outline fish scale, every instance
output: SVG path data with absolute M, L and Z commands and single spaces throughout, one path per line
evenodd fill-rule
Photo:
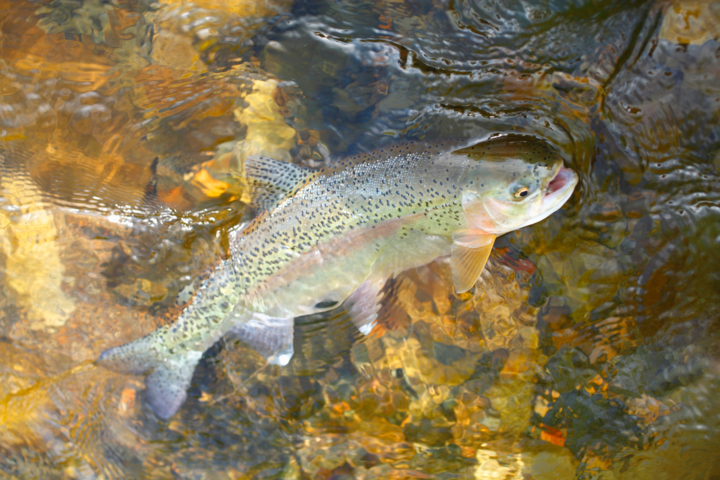
M 380 290 L 385 280 L 404 270 L 428 263 L 438 257 L 450 254 L 456 291 L 470 289 L 485 265 L 496 236 L 545 218 L 568 200 L 578 178 L 562 166 L 562 157 L 546 143 L 529 137 L 506 136 L 466 148 L 456 142 L 404 145 L 346 158 L 330 168 L 317 171 L 263 157 L 248 157 L 244 171 L 258 216 L 245 229 L 233 234 L 230 258 L 221 262 L 200 286 L 192 302 L 175 321 L 138 340 L 103 352 L 98 362 L 120 372 L 147 375 L 145 396 L 151 408 L 162 418 L 170 418 L 183 402 L 195 367 L 203 352 L 231 330 L 276 364 L 285 365 L 293 355 L 293 317 L 316 313 L 341 303 L 354 314 L 353 322 L 365 334 L 374 326 Z
M 405 157 L 394 157 L 372 165 L 356 165 L 339 174 L 320 178 L 314 183 L 288 199 L 260 220 L 232 246 L 234 262 L 242 265 L 246 283 L 240 287 L 244 294 L 250 293 L 251 288 L 277 272 L 283 263 L 311 250 L 319 244 L 364 228 L 371 228 L 386 221 L 420 213 L 432 220 L 418 223 L 414 228 L 437 234 L 449 231 L 454 221 L 456 229 L 463 226 L 457 193 L 449 189 L 444 192 L 412 179 L 409 170 L 426 161 L 435 164 L 425 156 L 413 154 Z M 458 162 L 453 166 L 453 173 L 445 172 L 456 180 L 465 164 Z M 380 176 L 383 171 L 389 171 L 390 175 Z M 448 211 L 436 213 L 441 208 Z M 357 215 L 358 209 L 365 214 Z

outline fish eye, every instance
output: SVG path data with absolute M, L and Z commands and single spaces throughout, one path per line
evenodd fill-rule
M 527 196 L 529 192 L 529 188 L 527 187 L 520 187 L 513 194 L 515 198 L 519 198 Z

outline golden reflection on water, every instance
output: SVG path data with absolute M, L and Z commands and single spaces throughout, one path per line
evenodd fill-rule
M 622 30 L 624 18 L 641 18 L 631 31 L 588 46 L 576 68 L 572 60 L 494 58 L 468 66 L 455 50 L 433 44 L 433 30 L 445 20 L 485 42 L 486 51 L 515 51 L 503 44 L 516 26 L 500 15 L 485 18 L 466 1 L 447 6 L 429 2 L 308 3 L 284 1 L 114 2 L 0 1 L 0 362 L 0 472 L 12 478 L 478 478 L 712 478 L 719 475 L 717 326 L 718 203 L 717 82 L 718 3 L 686 1 L 602 6 Z M 499 240 L 488 269 L 472 292 L 455 296 L 444 260 L 398 276 L 388 287 L 378 326 L 365 338 L 353 329 L 344 311 L 298 320 L 296 358 L 285 368 L 267 366 L 259 354 L 229 336 L 204 356 L 185 405 L 169 422 L 158 422 L 143 404 L 143 379 L 114 374 L 91 363 L 105 348 L 131 341 L 174 319 L 197 281 L 228 251 L 228 231 L 249 218 L 242 159 L 255 153 L 314 167 L 326 165 L 332 152 L 378 144 L 387 135 L 417 139 L 419 128 L 447 137 L 517 130 L 548 137 L 562 148 L 584 180 L 566 212 Z M 561 28 L 548 50 L 565 48 L 575 20 L 540 1 L 524 9 L 524 29 Z M 309 35 L 293 29 L 294 14 L 318 15 Z M 454 84 L 468 77 L 463 68 L 476 72 L 480 87 Z M 373 41 L 353 40 L 368 27 Z M 544 60 L 558 69 L 535 69 Z M 333 14 L 346 23 L 332 27 Z

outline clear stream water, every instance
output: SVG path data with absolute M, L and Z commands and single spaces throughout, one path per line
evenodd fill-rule
M 150 2 L 142 0 L 0 0 L 0 387 L 0 474 L 1 478 L 316 479 L 388 479 L 720 478 L 720 364 L 718 356 L 720 305 L 720 4 L 698 0 L 656 1 L 310 0 Z M 478 138 L 511 132 L 537 136 L 555 145 L 582 179 L 569 203 L 548 220 L 501 238 L 477 287 L 468 294 L 454 295 L 447 263 L 442 260 L 396 277 L 385 299 L 378 327 L 366 338 L 355 331 L 341 307 L 327 315 L 296 319 L 296 355 L 287 367 L 268 366 L 255 351 L 230 336 L 205 353 L 182 410 L 168 422 L 158 420 L 143 403 L 143 378 L 114 374 L 91 363 L 105 349 L 134 339 L 175 318 L 197 280 L 227 253 L 229 233 L 253 216 L 238 173 L 245 155 L 260 154 L 317 168 L 338 157 L 403 141 L 455 137 Z

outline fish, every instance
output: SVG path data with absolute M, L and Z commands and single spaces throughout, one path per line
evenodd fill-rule
M 175 321 L 127 344 L 108 349 L 99 356 L 97 364 L 122 373 L 145 376 L 145 402 L 160 419 L 170 419 L 184 403 L 193 373 L 202 353 L 231 331 L 259 352 L 271 364 L 286 366 L 293 356 L 293 319 L 343 306 L 361 333 L 369 334 L 375 326 L 384 282 L 401 272 L 449 255 L 455 291 L 459 294 L 471 289 L 484 269 L 496 237 L 546 219 L 569 199 L 579 179 L 575 171 L 565 167 L 561 153 L 544 140 L 524 135 L 500 135 L 478 143 L 450 141 L 431 144 L 400 144 L 370 153 L 346 157 L 330 167 L 316 170 L 260 156 L 252 156 L 245 159 L 244 175 L 257 215 L 246 227 L 232 233 L 229 258 L 219 262 Z

